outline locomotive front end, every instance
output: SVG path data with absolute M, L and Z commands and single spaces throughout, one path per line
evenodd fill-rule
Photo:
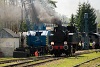
M 66 27 L 61 26 L 59 27 L 54 27 L 54 29 L 51 34 L 49 38 L 51 38 L 48 40 L 50 40 L 49 44 L 50 44 L 48 47 L 51 54 L 54 54 L 55 56 L 59 56 L 63 53 L 65 53 L 68 49 L 67 39 L 68 33 L 67 35 L 68 32 Z

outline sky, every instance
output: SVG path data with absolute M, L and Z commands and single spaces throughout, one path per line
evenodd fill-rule
M 62 15 L 66 15 L 69 19 L 71 15 L 72 14 L 76 14 L 76 12 L 78 9 L 79 1 L 82 5 L 83 2 L 87 2 L 88 1 L 91 5 L 91 6 L 97 10 L 100 10 L 100 0 L 56 0 L 58 2 L 56 3 L 57 7 L 56 10 L 55 8 L 56 12 L 57 12 Z

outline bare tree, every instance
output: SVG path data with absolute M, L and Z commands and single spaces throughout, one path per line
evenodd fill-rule
M 18 6 L 18 1 L 16 0 L 0 0 L 0 28 L 8 28 L 16 32 L 19 30 L 19 23 L 21 22 L 19 22 L 21 19 L 21 7 Z M 15 25 L 17 26 L 14 26 Z

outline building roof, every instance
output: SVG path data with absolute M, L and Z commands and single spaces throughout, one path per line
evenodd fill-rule
M 12 37 L 17 38 L 19 37 L 19 35 L 15 33 L 11 30 L 7 28 L 3 28 L 2 30 L 4 30 L 12 36 Z

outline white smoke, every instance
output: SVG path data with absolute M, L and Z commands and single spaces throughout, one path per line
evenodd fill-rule
M 18 26 L 20 19 L 21 21 L 21 8 L 15 5 L 4 3 L 4 0 L 1 0 L 0 5 L 0 19 L 1 27 L 0 25 L 1 29 L 3 27 L 11 28 L 13 25 L 18 24 L 16 25 L 18 28 L 19 24 Z
M 56 17 L 57 19 L 58 17 L 58 16 L 54 9 L 55 8 L 52 8 L 49 2 L 47 1 L 49 0 L 33 0 L 33 4 L 35 7 L 37 14 L 37 16 L 33 16 L 35 15 L 31 12 L 33 12 L 32 8 L 30 4 L 30 0 L 22 0 L 22 1 L 26 2 L 25 5 L 26 8 L 28 12 L 28 17 L 30 20 L 30 21 L 34 22 L 34 17 L 38 17 L 41 23 L 42 22 L 47 23 L 51 23 L 52 21 L 51 20 Z M 19 4 L 20 6 L 19 8 L 18 5 L 13 5 L 9 3 L 11 3 L 10 0 L 6 0 L 9 2 L 5 4 L 4 1 L 5 0 L 1 0 L 0 5 L 0 25 L 1 23 L 0 28 L 1 26 L 4 27 L 8 26 L 9 23 L 9 28 L 11 25 L 11 27 L 15 25 L 18 26 L 19 26 L 21 22 L 19 22 L 23 19 L 21 18 L 22 16 L 22 14 L 21 9 L 22 11 L 21 5 L 22 7 L 21 2 L 21 0 L 18 0 L 19 3 L 20 2 L 20 4 L 18 3 L 16 4 Z M 24 9 L 23 13 L 26 13 L 24 12 L 25 10 L 24 8 L 23 11 Z M 24 17 L 22 18 L 24 19 L 26 18 Z M 16 2 L 17 2 L 17 0 L 15 1 Z
M 38 15 L 38 17 L 40 20 L 40 21 L 48 23 L 51 23 L 52 18 L 58 17 L 57 16 L 57 15 L 55 11 L 50 7 L 47 5 L 50 4 L 46 2 L 48 1 L 42 1 L 45 2 L 44 4 L 39 1 L 41 0 L 35 0 L 34 3 L 35 8 Z

